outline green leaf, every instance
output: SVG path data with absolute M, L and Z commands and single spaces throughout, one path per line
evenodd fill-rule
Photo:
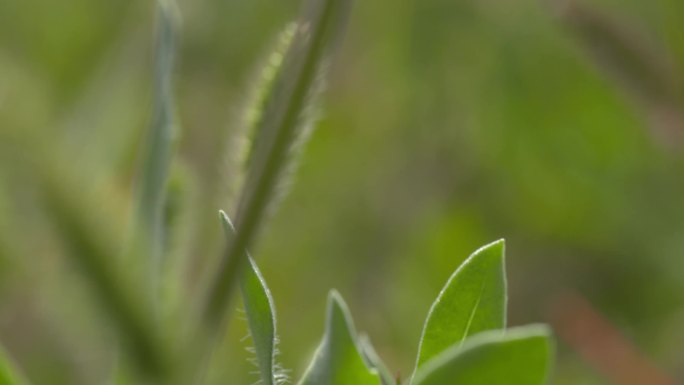
M 548 328 L 540 325 L 524 326 L 505 331 L 490 331 L 481 333 L 468 339 L 464 345 L 455 344 L 426 363 L 416 372 L 412 385 L 543 385 L 547 380 L 552 350 Z
M 275 311 L 271 294 L 254 260 L 248 256 L 249 264 L 244 270 L 240 278 L 240 286 L 245 309 L 259 369 L 262 385 L 272 385 L 277 383 L 275 375 L 276 333 Z M 221 220 L 225 231 L 232 235 L 234 229 L 229 218 L 224 212 L 220 211 Z
M 328 301 L 327 310 L 326 330 L 322 341 L 318 348 L 310 365 L 298 385 L 380 385 L 381 381 L 376 371 L 367 367 L 356 343 L 356 335 L 353 324 L 346 305 L 336 291 L 331 291 Z
M 25 385 L 29 383 L 19 374 L 14 365 L 4 350 L 0 346 L 0 385 Z
M 456 271 L 449 279 L 429 311 L 423 330 L 416 367 L 420 366 L 452 345 L 461 343 L 469 336 L 487 330 L 504 328 L 506 321 L 506 286 L 504 260 L 504 240 L 499 240 L 483 247 L 473 253 Z
M 276 323 L 273 302 L 270 292 L 264 280 L 253 259 L 249 257 L 249 266 L 241 276 L 241 288 L 243 301 L 245 308 L 262 381 L 263 385 L 271 385 L 276 383 L 275 374 L 276 334 Z

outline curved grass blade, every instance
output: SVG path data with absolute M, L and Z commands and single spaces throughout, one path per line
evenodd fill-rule
M 298 385 L 378 385 L 382 383 L 376 371 L 368 368 L 361 354 L 356 342 L 356 336 L 353 324 L 347 307 L 340 296 L 336 291 L 331 291 L 328 301 L 325 333 L 322 341 L 317 350 L 309 367 Z
M 245 309 L 261 378 L 261 384 L 268 385 L 277 384 L 275 372 L 276 365 L 275 361 L 277 336 L 276 335 L 276 323 L 274 306 L 271 294 L 262 275 L 253 259 L 248 256 L 249 264 L 244 270 L 240 278 L 240 286 Z M 224 229 L 228 236 L 232 237 L 234 233 L 233 225 L 225 212 L 221 211 L 220 215 Z
M 22 374 L 19 373 L 15 366 L 11 361 L 9 357 L 0 346 L 0 385 L 27 385 L 29 384 Z
M 504 241 L 500 240 L 483 247 L 473 253 L 455 272 L 449 279 L 430 309 L 423 330 L 416 367 L 420 366 L 454 344 L 461 344 L 468 336 L 487 330 L 504 328 L 506 321 L 506 303 L 507 299 L 504 260 Z
M 349 0 L 309 1 L 310 12 L 298 28 L 275 85 L 258 129 L 257 143 L 245 184 L 240 195 L 236 220 L 237 233 L 225 251 L 217 274 L 211 284 L 202 318 L 209 331 L 219 329 L 230 306 L 229 302 L 239 274 L 247 260 L 243 251 L 249 248 L 263 222 L 267 209 L 278 196 L 278 189 L 289 166 L 292 149 L 302 136 L 302 116 L 310 105 L 311 97 L 321 76 L 320 71 L 340 33 L 350 4 Z
M 412 385 L 544 385 L 547 380 L 552 352 L 549 329 L 539 325 L 511 328 L 504 333 L 497 331 L 488 331 L 472 337 L 462 346 L 455 344 L 424 364 L 417 372 Z

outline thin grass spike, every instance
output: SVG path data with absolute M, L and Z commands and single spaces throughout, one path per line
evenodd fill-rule
M 258 137 L 246 183 L 241 193 L 237 213 L 236 228 L 237 232 L 225 251 L 218 273 L 214 279 L 209 291 L 202 318 L 209 330 L 216 330 L 224 323 L 231 295 L 237 282 L 237 277 L 243 265 L 247 262 L 244 252 L 252 243 L 263 222 L 264 216 L 280 185 L 290 152 L 300 133 L 300 117 L 306 108 L 322 62 L 328 56 L 346 17 L 350 2 L 345 0 L 310 1 L 307 14 L 309 22 L 302 23 L 298 27 L 291 47 L 285 59 L 283 69 L 278 79 L 258 132 Z

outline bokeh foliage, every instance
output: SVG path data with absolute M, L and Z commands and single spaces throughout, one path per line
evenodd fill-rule
M 550 304 L 566 289 L 582 293 L 652 360 L 678 380 L 684 378 L 683 356 L 684 288 L 684 213 L 681 144 L 676 110 L 663 129 L 653 115 L 653 105 L 619 71 L 626 57 L 596 57 L 590 34 L 581 34 L 562 2 L 520 1 L 356 1 L 343 46 L 331 73 L 321 121 L 302 158 L 297 180 L 254 253 L 277 301 L 284 366 L 301 375 L 320 333 L 327 288 L 338 287 L 354 310 L 357 327 L 368 332 L 389 366 L 407 376 L 410 371 L 423 316 L 445 279 L 475 247 L 502 236 L 508 239 L 511 325 L 543 320 Z M 22 159 L 25 153 L 50 160 L 54 153 L 68 161 L 73 196 L 98 211 L 108 234 L 124 239 L 137 158 L 152 112 L 154 2 L 94 0 L 12 0 L 0 2 L 0 338 L 36 383 L 93 383 L 110 357 L 106 341 L 110 332 L 97 326 L 107 321 L 94 307 L 77 270 L 60 256 L 65 248 L 45 220 L 44 208 L 36 204 L 40 193 Z M 262 0 L 242 1 L 178 1 L 183 18 L 175 79 L 180 132 L 178 158 L 171 167 L 170 218 L 174 218 L 169 247 L 194 255 L 196 264 L 187 273 L 190 297 L 197 279 L 223 244 L 214 208 L 232 209 L 236 199 L 231 181 L 238 177 L 234 160 L 225 158 L 223 150 L 239 147 L 236 137 L 250 89 L 284 26 L 298 15 L 299 2 Z M 643 60 L 667 63 L 675 93 L 684 72 L 684 3 L 676 0 L 584 0 L 585 5 L 626 31 Z M 245 323 L 234 322 L 209 377 L 250 372 L 238 340 L 244 333 Z M 601 383 L 602 377 L 562 344 L 555 384 Z M 256 377 L 247 373 L 235 383 L 253 383 Z

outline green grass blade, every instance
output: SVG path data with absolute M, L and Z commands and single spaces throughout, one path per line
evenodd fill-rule
M 673 52 L 644 31 L 617 16 L 603 11 L 584 1 L 566 0 L 558 7 L 560 19 L 604 76 L 611 81 L 639 108 L 646 118 L 652 135 L 665 146 L 671 148 L 681 144 L 684 137 L 684 84 L 681 70 L 674 59 Z
M 150 282 L 154 291 L 158 290 L 160 264 L 165 242 L 164 215 L 168 177 L 176 133 L 174 119 L 173 96 L 172 87 L 176 32 L 178 21 L 177 13 L 171 0 L 158 0 L 158 4 L 157 39 L 156 37 L 153 100 L 153 115 L 141 155 L 141 161 L 135 194 L 136 198 L 132 230 L 133 244 L 149 246 L 149 269 Z
M 645 101 L 654 102 L 681 101 L 682 85 L 668 52 L 651 41 L 643 33 L 627 23 L 579 1 L 570 0 L 564 3 L 559 12 L 562 21 L 595 62 L 604 70 L 605 74 L 617 81 L 630 92 Z
M 485 246 L 473 253 L 456 271 L 449 279 L 430 309 L 424 327 L 419 349 L 417 368 L 450 346 L 461 343 L 470 335 L 487 330 L 504 328 L 506 320 L 506 286 L 504 260 L 505 241 L 501 240 Z
M 472 337 L 462 346 L 456 344 L 430 360 L 419 369 L 411 384 L 416 385 L 544 385 L 547 380 L 552 354 L 552 348 L 549 329 L 543 326 L 533 325 L 509 329 L 506 333 L 499 331 L 488 331 Z
M 153 380 L 163 381 L 169 370 L 169 358 L 157 328 L 153 327 L 151 312 L 147 311 L 147 303 L 140 294 L 140 283 L 120 267 L 117 249 L 107 228 L 102 224 L 107 222 L 98 218 L 80 196 L 73 192 L 78 190 L 68 176 L 54 168 L 46 168 L 40 170 L 41 180 L 41 189 L 48 213 L 60 238 L 69 249 L 68 255 L 82 271 L 102 307 L 118 330 L 131 362 L 136 364 L 141 373 Z
M 121 337 L 126 353 L 125 357 L 145 376 L 156 383 L 164 383 L 169 371 L 169 358 L 158 328 L 153 327 L 152 318 L 139 288 L 143 286 L 120 264 L 118 237 L 108 223 L 115 222 L 104 216 L 87 194 L 72 161 L 57 148 L 51 147 L 50 143 L 30 133 L 1 132 L 0 144 L 17 153 L 13 155 L 14 167 L 22 170 L 38 193 L 37 200 L 55 232 L 56 237 L 67 249 L 65 254 L 81 272 L 111 324 Z M 31 149 L 19 151 L 15 149 Z
M 318 348 L 310 365 L 298 385 L 381 385 L 380 376 L 373 370 L 368 368 L 357 345 L 356 334 L 347 306 L 337 292 L 332 291 L 328 299 L 326 323 L 326 330 L 322 341 Z
M 240 278 L 240 288 L 256 356 L 261 378 L 261 384 L 268 385 L 276 384 L 276 365 L 275 361 L 277 341 L 275 311 L 272 296 L 262 275 L 253 259 L 248 256 L 249 262 Z M 226 233 L 229 238 L 234 235 L 234 229 L 226 213 L 220 212 L 221 218 Z
M 154 55 L 153 112 L 152 121 L 148 129 L 141 153 L 140 166 L 134 193 L 134 209 L 128 242 L 124 254 L 124 262 L 130 266 L 143 266 L 141 270 L 131 269 L 148 282 L 149 293 L 148 298 L 153 307 L 153 313 L 157 313 L 160 307 L 159 298 L 162 294 L 162 257 L 165 251 L 167 227 L 166 219 L 167 187 L 176 133 L 174 117 L 172 84 L 177 30 L 179 17 L 173 0 L 158 0 L 155 49 Z M 128 383 L 130 374 L 125 362 L 117 360 L 114 369 L 112 382 L 118 384 Z
M 240 195 L 236 220 L 237 234 L 227 248 L 217 274 L 210 287 L 206 305 L 201 317 L 210 330 L 216 330 L 223 321 L 229 308 L 229 302 L 237 281 L 237 276 L 247 260 L 243 251 L 249 248 L 263 222 L 267 209 L 276 198 L 279 186 L 287 169 L 292 149 L 301 137 L 301 117 L 310 105 L 310 98 L 320 77 L 320 70 L 344 24 L 350 2 L 346 0 L 310 1 L 310 13 L 304 22 L 300 23 L 273 92 L 273 96 L 265 112 L 259 130 L 257 143 L 245 185 Z
M 2 347 L 0 347 L 0 385 L 28 385 L 29 383 L 22 374 L 20 374 L 16 366 L 11 360 Z

